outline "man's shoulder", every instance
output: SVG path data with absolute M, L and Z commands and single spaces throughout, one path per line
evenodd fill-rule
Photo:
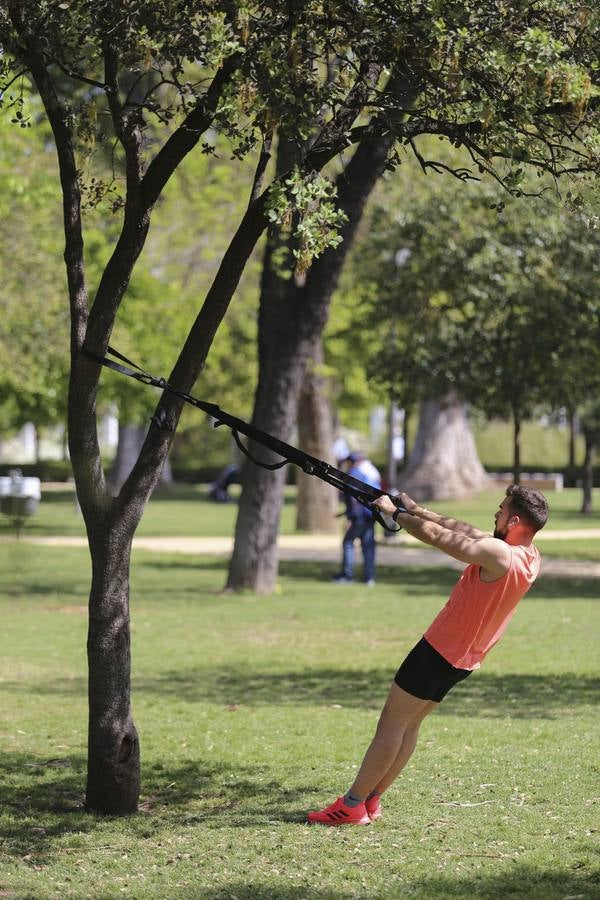
M 536 577 L 539 572 L 541 564 L 541 555 L 536 545 L 532 543 L 528 545 L 520 544 L 512 546 L 512 556 L 511 567 L 519 570 L 525 573 L 529 577 Z
M 519 544 L 511 545 L 513 550 L 522 558 L 528 558 L 535 559 L 540 557 L 540 552 L 536 545 L 533 542 L 529 544 Z

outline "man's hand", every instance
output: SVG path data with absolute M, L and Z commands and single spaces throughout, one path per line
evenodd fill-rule
M 398 505 L 391 499 L 389 495 L 385 494 L 373 501 L 371 505 L 384 514 L 391 517 L 398 508 Z M 417 509 L 417 504 L 407 494 L 402 492 L 398 495 L 398 499 L 401 505 L 410 513 Z
M 419 508 L 417 503 L 404 492 L 400 492 L 398 498 L 401 502 L 405 509 L 410 513 L 415 513 Z

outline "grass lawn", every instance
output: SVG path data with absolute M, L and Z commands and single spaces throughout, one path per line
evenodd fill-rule
M 543 425 L 535 421 L 530 421 L 522 423 L 521 436 L 521 457 L 524 465 L 529 466 L 542 465 L 547 468 L 559 469 L 566 465 L 568 460 L 569 432 L 567 426 Z M 513 462 L 513 423 L 497 420 L 480 422 L 475 419 L 472 424 L 478 455 L 488 470 L 492 471 L 498 467 L 512 466 Z M 576 460 L 581 466 L 584 456 L 584 442 L 582 434 L 576 437 Z
M 207 486 L 179 485 L 171 490 L 157 492 L 147 505 L 137 533 L 142 536 L 226 536 L 234 533 L 237 503 L 218 504 L 209 499 Z M 34 535 L 85 535 L 85 526 L 81 515 L 76 506 L 74 489 L 44 491 L 36 515 L 26 521 L 24 533 Z M 281 528 L 284 533 L 292 533 L 295 529 L 295 491 L 290 487 L 286 492 Z M 2 516 L 0 520 L 0 535 L 10 535 L 14 533 L 9 520 Z M 232 496 L 238 496 L 239 489 L 235 485 L 231 492 Z
M 133 703 L 142 748 L 143 793 L 141 814 L 127 819 L 96 819 L 80 810 L 85 774 L 86 711 L 85 608 L 89 578 L 87 552 L 14 543 L 0 544 L 0 614 L 2 622 L 0 736 L 0 896 L 23 898 L 293 898 L 369 898 L 563 900 L 600 898 L 598 663 L 600 600 L 597 580 L 542 578 L 523 602 L 502 643 L 491 653 L 482 670 L 457 687 L 423 726 L 420 744 L 404 775 L 385 798 L 385 818 L 369 828 L 327 829 L 304 825 L 305 810 L 321 806 L 346 789 L 367 744 L 395 668 L 438 610 L 456 576 L 445 569 L 379 570 L 376 589 L 329 585 L 330 566 L 314 563 L 283 563 L 278 593 L 270 597 L 219 595 L 224 579 L 224 561 L 134 552 L 132 573 Z
M 137 533 L 141 536 L 233 536 L 237 507 L 236 503 L 217 504 L 209 500 L 206 486 L 178 486 L 175 490 L 158 493 L 148 504 Z M 73 490 L 44 492 L 37 514 L 26 522 L 24 534 L 35 536 L 85 536 L 84 522 L 76 508 Z M 600 508 L 590 515 L 580 514 L 581 490 L 571 489 L 559 492 L 548 492 L 551 515 L 548 528 L 559 530 L 582 529 L 600 529 Z M 502 488 L 494 488 L 467 501 L 431 503 L 432 508 L 470 522 L 484 529 L 492 529 L 494 513 L 503 494 Z M 596 561 L 600 560 L 600 538 L 593 538 L 562 541 L 547 539 L 542 531 L 538 538 L 540 549 L 547 556 Z M 295 532 L 295 488 L 287 487 L 280 531 L 287 535 Z M 9 519 L 0 517 L 0 536 L 10 537 L 13 533 Z M 231 495 L 236 496 L 240 488 L 234 487 Z

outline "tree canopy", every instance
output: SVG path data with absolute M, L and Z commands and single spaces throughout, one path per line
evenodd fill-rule
M 538 409 L 575 408 L 600 385 L 600 294 L 598 289 L 600 233 L 587 213 L 569 209 L 550 193 L 535 200 L 520 198 L 498 203 L 497 193 L 487 185 L 467 187 L 456 194 L 443 179 L 407 187 L 407 175 L 397 185 L 389 184 L 385 198 L 373 208 L 365 235 L 353 258 L 352 275 L 356 282 L 354 297 L 362 310 L 361 320 L 371 335 L 366 364 L 371 380 L 384 386 L 404 404 L 445 395 L 450 388 L 488 416 L 511 417 L 518 424 Z

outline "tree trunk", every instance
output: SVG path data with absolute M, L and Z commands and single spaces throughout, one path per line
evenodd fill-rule
M 277 574 L 277 537 L 287 471 L 286 467 L 273 471 L 266 470 L 246 461 L 242 471 L 242 491 L 236 524 L 234 548 L 230 563 L 227 587 L 233 589 L 251 588 L 258 593 L 268 593 L 273 590 Z M 257 394 L 252 422 L 257 428 L 268 430 L 287 442 L 295 420 L 296 405 L 302 379 L 301 347 L 295 365 L 287 367 L 268 392 L 263 390 Z M 279 458 L 250 441 L 249 447 L 253 456 L 267 463 L 274 463 Z
M 522 472 L 521 465 L 521 419 L 518 413 L 513 410 L 513 422 L 514 426 L 513 437 L 513 478 L 516 485 L 520 485 Z
M 575 468 L 576 462 L 576 440 L 578 423 L 576 411 L 570 408 L 567 413 L 569 434 L 568 451 L 568 466 L 571 471 Z
M 145 429 L 138 425 L 119 422 L 118 433 L 118 440 L 116 452 L 108 478 L 109 485 L 114 494 L 118 494 L 122 486 L 129 476 L 137 460 L 145 438 Z
M 406 454 L 404 437 L 400 435 L 399 420 L 399 412 L 397 403 L 390 397 L 388 412 L 387 460 L 387 489 L 394 491 L 398 489 L 398 470 L 399 464 L 403 464 Z M 401 438 L 404 451 L 401 458 L 397 452 L 397 442 Z
M 412 450 L 411 443 L 412 437 L 414 406 L 405 405 L 404 412 L 403 432 L 404 440 L 404 466 L 406 467 L 410 461 Z
M 119 428 L 117 448 L 108 478 L 108 483 L 112 492 L 118 494 L 131 472 L 138 458 L 146 436 L 147 428 L 133 424 L 123 424 L 119 423 Z M 168 456 L 161 471 L 159 483 L 163 485 L 171 485 L 173 481 L 172 472 Z
M 33 428 L 33 437 L 34 457 L 34 461 L 37 465 L 40 461 L 40 435 L 38 427 L 34 425 Z
M 319 340 L 305 374 L 300 394 L 298 409 L 298 438 L 300 448 L 312 456 L 329 461 L 331 457 L 333 438 L 332 415 L 325 392 L 325 380 L 318 370 L 323 358 L 322 344 Z M 337 533 L 339 529 L 335 516 L 337 501 L 336 493 L 329 485 L 317 478 L 298 470 L 297 479 L 297 513 L 296 530 L 313 533 Z
M 138 736 L 133 722 L 130 703 L 129 565 L 132 535 L 123 535 L 123 522 L 118 527 L 112 526 L 89 536 L 92 561 L 92 581 L 89 604 L 88 653 L 89 687 L 89 712 L 88 768 L 86 794 L 86 807 L 89 811 L 112 815 L 127 815 L 136 812 L 140 787 L 140 750 Z
M 478 457 L 474 440 L 463 404 L 451 392 L 442 401 L 428 400 L 421 404 L 418 430 L 409 463 L 401 476 L 401 488 L 418 501 L 462 498 L 485 488 L 490 481 Z
M 281 277 L 273 268 L 273 259 L 283 250 L 291 251 L 283 236 L 273 228 L 270 232 L 263 265 L 259 320 L 259 377 L 252 423 L 287 442 L 297 412 L 300 391 L 307 361 L 326 324 L 331 297 L 337 285 L 340 273 L 367 199 L 384 168 L 393 138 L 389 136 L 378 140 L 364 139 L 338 180 L 338 205 L 349 217 L 342 230 L 343 242 L 334 250 L 328 250 L 314 263 L 303 283 Z M 251 588 L 261 594 L 274 590 L 278 565 L 276 541 L 283 498 L 284 477 L 247 464 L 244 469 L 233 553 L 230 564 L 227 588 L 232 589 Z
M 593 494 L 594 466 L 596 446 L 596 436 L 594 431 L 584 427 L 585 449 L 585 453 L 583 467 L 583 475 L 582 484 L 583 492 L 581 513 L 585 514 L 591 514 L 593 510 Z

